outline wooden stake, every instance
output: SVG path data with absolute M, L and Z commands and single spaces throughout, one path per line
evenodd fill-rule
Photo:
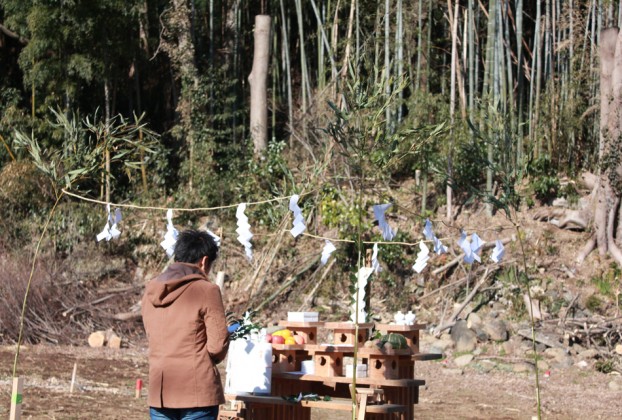
M 76 376 L 77 370 L 77 362 L 74 363 L 70 387 L 70 394 L 73 393 Z
M 10 420 L 17 420 L 21 419 L 22 391 L 23 393 L 23 378 L 19 377 L 13 377 L 13 385 L 11 397 Z
M 223 271 L 219 271 L 217 274 L 216 279 L 216 283 L 219 288 L 220 288 L 221 294 L 225 295 L 224 294 L 224 290 L 225 272 Z
M 143 384 L 142 379 L 138 378 L 136 382 L 135 394 L 135 398 L 137 399 L 141 397 L 141 393 Z

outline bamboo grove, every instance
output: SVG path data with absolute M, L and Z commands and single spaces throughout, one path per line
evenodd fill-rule
M 135 124 L 100 154 L 107 175 L 75 176 L 75 186 L 125 196 L 140 190 L 174 190 L 180 186 L 223 201 L 233 194 L 235 176 L 263 163 L 252 159 L 248 128 L 248 76 L 252 62 L 253 24 L 256 14 L 270 15 L 272 24 L 268 91 L 270 154 L 299 151 L 299 157 L 315 156 L 327 141 L 325 130 L 333 108 L 342 110 L 350 87 L 363 85 L 366 95 L 383 98 L 382 124 L 372 129 L 400 143 L 385 146 L 409 151 L 420 138 L 418 129 L 443 125 L 447 129 L 434 131 L 433 141 L 404 165 L 394 167 L 388 175 L 412 176 L 418 168 L 426 178 L 434 170 L 445 173 L 458 189 L 461 177 L 490 191 L 499 172 L 518 181 L 532 163 L 545 161 L 556 171 L 573 175 L 596 164 L 598 151 L 599 33 L 604 28 L 618 25 L 622 16 L 622 2 L 611 0 L 446 0 L 127 0 L 0 0 L 0 163 L 27 158 L 24 136 L 36 140 L 44 154 L 66 164 L 79 152 L 86 155 L 102 144 L 97 136 L 90 144 L 71 143 L 69 133 L 97 133 L 97 122 L 110 123 L 115 117 Z M 121 169 L 122 161 L 130 156 L 139 164 Z M 109 135 L 104 123 L 102 136 Z M 88 117 L 89 125 L 79 124 Z M 127 149 L 122 155 L 119 143 Z

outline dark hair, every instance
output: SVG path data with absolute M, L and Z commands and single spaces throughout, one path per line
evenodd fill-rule
M 175 261 L 195 264 L 200 262 L 203 257 L 207 256 L 210 262 L 214 262 L 216 260 L 218 253 L 218 247 L 213 237 L 208 232 L 194 229 L 190 229 L 181 232 L 178 236 L 174 251 L 175 257 Z

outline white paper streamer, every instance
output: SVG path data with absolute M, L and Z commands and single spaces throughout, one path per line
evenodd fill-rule
M 392 206 L 392 203 L 385 204 L 375 205 L 374 204 L 373 209 L 376 220 L 378 221 L 379 227 L 382 233 L 383 239 L 386 241 L 390 241 L 394 238 L 395 234 L 386 220 L 385 216 L 385 212 Z
M 254 236 L 250 231 L 250 225 L 248 222 L 248 217 L 244 213 L 246 207 L 246 203 L 240 203 L 237 208 L 236 214 L 237 220 L 237 224 L 238 228 L 235 230 L 238 234 L 237 240 L 244 246 L 247 259 L 250 261 L 252 260 L 252 245 L 249 240 Z
M 215 233 L 208 229 L 206 229 L 207 233 L 213 238 L 215 243 L 218 248 L 220 248 L 221 244 L 221 238 L 215 234 Z
M 174 248 L 179 234 L 178 230 L 174 226 L 172 220 L 173 214 L 173 210 L 168 208 L 167 213 L 167 231 L 165 234 L 164 239 L 160 244 L 165 250 L 168 257 L 172 257 L 174 253 Z
M 432 225 L 429 219 L 426 219 L 423 232 L 424 235 L 427 240 L 432 240 L 436 237 L 435 236 L 432 229 Z
M 325 240 L 325 245 L 322 251 L 321 258 L 321 266 L 324 266 L 327 262 L 330 257 L 330 256 L 336 249 L 336 248 L 332 242 L 328 240 Z
M 305 231 L 306 229 L 301 209 L 298 205 L 299 195 L 293 195 L 290 199 L 289 210 L 293 212 L 294 219 L 293 222 L 293 227 L 290 231 L 291 235 L 295 238 Z
M 495 263 L 499 263 L 502 259 L 505 253 L 505 249 L 501 241 L 500 240 L 496 240 L 495 247 L 492 252 L 491 256 L 491 260 L 495 262 Z
M 115 209 L 115 213 L 114 217 L 111 215 L 110 204 L 107 204 L 107 212 L 108 216 L 107 218 L 107 222 L 103 230 L 98 234 L 96 238 L 98 242 L 104 239 L 109 242 L 112 239 L 116 239 L 120 236 L 120 232 L 117 227 L 118 223 L 122 220 L 121 210 L 118 208 Z
M 417 259 L 415 263 L 411 268 L 418 273 L 421 273 L 426 266 L 428 261 L 430 258 L 429 253 L 429 249 L 422 240 L 419 245 L 420 251 L 417 255 Z
M 438 238 L 434 235 L 432 228 L 432 224 L 429 219 L 426 219 L 424 228 L 423 233 L 426 239 L 433 241 L 434 247 L 434 252 L 438 254 L 438 255 L 442 254 L 447 253 L 447 249 Z
M 368 282 L 369 278 L 374 271 L 372 267 L 361 267 L 357 274 L 357 283 L 356 288 L 358 291 L 358 322 L 361 323 L 366 321 L 367 314 L 365 306 L 365 288 Z M 351 322 L 356 322 L 356 289 L 355 291 L 353 297 L 353 303 L 351 309 Z
M 434 237 L 433 242 L 434 240 L 434 252 L 439 255 L 446 253 L 447 253 L 447 249 L 437 237 Z
M 477 253 L 481 247 L 485 242 L 474 232 L 471 237 L 471 241 L 468 240 L 465 232 L 462 232 L 461 236 L 458 242 L 458 244 L 465 254 L 464 259 L 465 263 L 471 264 L 475 261 L 481 262 L 481 258 Z
M 379 251 L 377 243 L 374 243 L 372 256 L 371 261 L 371 265 L 374 273 L 378 273 L 382 271 L 382 269 L 378 261 L 378 251 Z

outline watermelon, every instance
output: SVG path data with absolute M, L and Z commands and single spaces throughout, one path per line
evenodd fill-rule
M 394 333 L 390 333 L 382 336 L 379 340 L 384 344 L 390 344 L 392 349 L 407 349 L 407 343 L 406 339 L 402 334 Z

